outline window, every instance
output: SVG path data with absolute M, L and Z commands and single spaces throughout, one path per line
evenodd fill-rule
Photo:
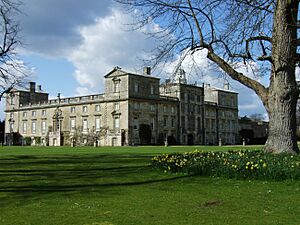
M 98 112 L 100 112 L 100 105 L 96 105 L 95 107 L 95 111 Z
M 42 110 L 42 116 L 46 116 L 46 110 Z
M 139 109 L 139 103 L 138 102 L 134 102 L 134 109 Z
M 150 92 L 153 96 L 154 92 L 154 86 L 155 85 L 151 84 L 150 88 Z
M 175 119 L 173 117 L 171 120 L 171 125 L 174 129 L 175 125 Z
M 96 131 L 100 131 L 100 118 L 96 118 L 95 121 L 95 129 Z
M 181 92 L 180 97 L 183 102 L 185 100 L 184 96 L 185 97 L 184 93 L 182 93 Z
M 32 134 L 35 134 L 36 132 L 36 121 L 32 121 Z
M 155 128 L 155 118 L 152 118 L 152 121 L 150 125 L 152 130 L 156 129 Z
M 23 133 L 26 134 L 27 132 L 27 122 L 25 121 L 23 121 Z
M 134 92 L 137 92 L 135 93 L 139 92 L 139 87 L 138 83 L 134 83 Z
M 115 117 L 114 120 L 114 129 L 119 129 L 120 127 L 120 118 L 119 117 Z
M 47 133 L 46 132 L 46 122 L 44 119 L 41 124 L 42 135 L 43 134 Z
M 14 119 L 12 118 L 14 118 L 14 113 L 10 113 L 10 118 Z
M 119 81 L 115 81 L 114 84 L 114 92 L 119 92 L 120 81 L 119 83 Z
M 27 112 L 23 112 L 23 117 L 27 117 Z
M 75 107 L 71 107 L 71 111 L 70 109 L 71 113 L 75 113 Z
M 119 110 L 120 108 L 119 102 L 115 102 L 114 105 L 114 110 Z
M 165 112 L 166 114 L 167 110 L 167 106 L 164 106 L 163 108 L 163 112 Z
M 88 129 L 88 122 L 87 118 L 84 118 L 83 121 L 83 131 L 87 131 Z
M 150 106 L 150 111 L 155 111 L 155 106 L 156 105 L 152 104 Z
M 201 108 L 199 104 L 197 107 L 197 113 L 200 114 L 201 112 Z
M 185 113 L 185 105 L 183 104 L 181 104 L 181 112 L 184 113 Z
M 76 128 L 76 119 L 74 118 L 70 118 L 70 126 L 71 130 L 75 130 Z
M 201 129 L 201 118 L 199 117 L 197 117 L 197 126 L 199 132 Z
M 13 105 L 14 105 L 14 95 L 12 93 L 10 96 L 10 104 Z
M 164 121 L 164 125 L 166 128 L 167 124 L 167 118 L 165 116 Z
M 171 113 L 175 113 L 175 107 L 173 105 L 171 108 Z
M 186 126 L 185 123 L 185 116 L 182 116 L 181 119 L 181 125 L 184 130 Z
M 83 106 L 83 113 L 86 113 L 87 111 L 87 106 Z
M 194 94 L 190 94 L 190 100 L 193 101 L 195 100 L 195 98 Z
M 36 111 L 32 111 L 32 117 L 35 117 L 36 115 Z
M 10 124 L 9 122 L 10 132 L 12 132 L 14 131 L 14 123 L 12 121 Z

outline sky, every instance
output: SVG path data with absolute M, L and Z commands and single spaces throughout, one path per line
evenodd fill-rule
M 39 0 L 25 0 L 21 9 L 22 13 L 17 18 L 20 23 L 23 48 L 19 49 L 20 59 L 33 71 L 29 79 L 41 85 L 43 90 L 49 93 L 50 97 L 54 98 L 59 92 L 64 97 L 97 93 L 102 93 L 104 88 L 104 76 L 117 65 L 126 71 L 141 73 L 144 66 L 141 60 L 147 56 L 146 52 L 154 48 L 156 44 L 154 40 L 145 35 L 145 30 L 133 31 L 127 26 L 133 19 L 129 15 L 125 15 L 119 7 L 111 0 Z M 221 89 L 225 82 L 229 81 L 231 90 L 239 92 L 239 115 L 263 114 L 266 118 L 266 112 L 260 100 L 253 91 L 229 79 L 220 78 L 211 68 L 211 64 L 206 58 L 205 52 L 199 52 L 195 57 L 199 69 L 198 73 L 187 73 L 188 83 L 208 83 Z M 160 77 L 162 81 L 170 76 L 176 64 L 175 60 L 160 71 L 155 71 L 152 75 Z M 251 74 L 251 70 L 241 66 L 240 71 Z M 145 29 L 157 29 L 158 24 L 154 25 Z M 1 109 L 0 118 L 4 118 L 4 113 Z M 262 78 L 262 83 L 267 83 L 266 78 Z M 188 67 L 189 61 L 183 63 Z M 2 102 L 1 108 L 5 109 Z

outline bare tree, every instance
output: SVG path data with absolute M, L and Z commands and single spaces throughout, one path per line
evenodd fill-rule
M 263 102 L 269 117 L 269 136 L 264 148 L 268 152 L 279 153 L 283 152 L 298 153 L 299 151 L 296 140 L 296 104 L 299 95 L 295 77 L 295 69 L 300 59 L 300 54 L 296 52 L 300 41 L 296 36 L 300 25 L 298 20 L 299 0 L 263 0 L 259 1 L 251 0 L 115 0 L 125 5 L 128 13 L 133 13 L 137 19 L 136 28 L 146 27 L 151 31 L 149 24 L 158 24 L 151 34 L 155 37 L 164 40 L 163 44 L 157 47 L 153 66 L 173 56 L 180 55 L 184 57 L 188 54 L 193 54 L 198 51 L 203 50 L 207 52 L 207 58 L 229 75 L 233 79 L 254 90 Z M 262 72 L 269 77 L 269 87 L 265 86 L 256 79 L 238 71 L 236 66 L 242 63 L 247 64 L 255 63 L 258 67 L 267 69 Z
M 19 12 L 20 2 L 16 0 L 1 0 L 0 3 L 0 101 L 5 94 L 10 92 L 15 86 L 20 86 L 25 82 L 24 79 L 26 76 L 26 67 L 21 60 L 18 59 L 16 51 L 15 49 L 21 45 L 20 39 L 21 39 L 19 35 L 20 31 L 19 23 L 16 21 L 14 19 Z

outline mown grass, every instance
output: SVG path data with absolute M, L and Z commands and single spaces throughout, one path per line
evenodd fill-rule
M 180 152 L 191 151 L 195 149 L 213 151 L 242 149 L 238 147 L 158 147 L 153 147 L 91 148 L 71 148 L 63 147 L 57 148 L 21 147 L 0 148 L 0 224 L 7 225 L 41 225 L 84 224 L 88 225 L 133 224 L 157 225 L 162 224 L 280 224 L 300 224 L 300 182 L 293 181 L 273 182 L 253 181 L 203 177 L 164 173 L 151 167 L 151 158 L 155 155 L 162 153 Z M 256 146 L 251 149 L 260 148 Z

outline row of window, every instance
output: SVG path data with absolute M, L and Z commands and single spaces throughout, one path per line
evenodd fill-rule
M 41 123 L 41 132 L 42 134 L 46 134 L 47 130 L 47 124 L 46 120 L 42 120 Z M 32 134 L 36 134 L 37 126 L 37 122 L 38 121 L 35 120 L 31 121 L 31 132 Z M 27 121 L 23 121 L 22 129 L 24 134 L 26 134 L 28 132 L 27 127 Z
M 120 80 L 115 80 L 113 83 L 113 92 L 118 93 L 116 92 L 120 92 Z M 135 82 L 134 85 L 134 91 L 135 93 L 139 93 L 140 91 L 140 86 L 138 82 Z M 155 94 L 155 88 L 153 84 L 150 84 L 150 94 L 153 94 L 151 95 Z
M 89 112 L 88 111 L 88 107 L 87 106 L 83 106 L 82 108 L 82 112 L 85 113 Z M 37 111 L 36 110 L 32 110 L 31 112 L 31 116 L 34 117 L 38 116 L 37 115 Z M 100 105 L 95 105 L 95 110 L 96 112 L 100 112 Z M 41 115 L 44 116 L 48 115 L 47 114 L 46 109 L 45 109 L 41 111 Z M 76 109 L 75 105 L 74 107 L 71 107 L 70 110 L 71 113 L 75 113 Z M 26 111 L 24 112 L 23 113 L 23 118 L 26 118 L 28 116 L 28 112 Z M 115 109 L 119 109 L 119 103 L 115 103 Z M 13 118 L 14 117 L 14 113 L 10 113 L 10 118 Z
M 201 102 L 201 95 L 199 95 L 191 93 L 181 93 L 181 96 L 180 97 L 182 101 L 194 101 Z
M 82 120 L 82 131 L 86 132 L 89 128 L 88 118 L 86 117 L 85 116 Z M 115 129 L 119 129 L 120 127 L 120 118 L 119 116 L 115 116 L 113 122 L 113 128 Z M 95 120 L 95 127 L 94 125 L 95 131 L 99 131 L 101 130 L 101 126 L 100 117 L 96 117 Z M 41 123 L 41 132 L 42 134 L 46 134 L 47 130 L 47 122 L 46 120 L 42 120 Z M 32 120 L 31 123 L 31 132 L 32 134 L 36 134 L 37 128 L 37 122 L 36 120 Z M 76 119 L 75 117 L 71 117 L 70 120 L 70 128 L 73 132 L 76 128 Z M 23 121 L 22 130 L 24 135 L 25 134 L 28 132 L 28 123 L 27 121 Z
M 37 111 L 33 110 L 32 112 L 31 110 L 31 115 L 32 117 L 36 117 L 37 115 Z M 41 111 L 41 115 L 43 116 L 46 116 L 46 110 L 45 109 Z M 26 118 L 28 116 L 28 112 L 24 111 L 26 112 L 23 112 L 23 118 Z M 10 117 L 13 118 L 13 113 L 12 114 L 11 112 Z

